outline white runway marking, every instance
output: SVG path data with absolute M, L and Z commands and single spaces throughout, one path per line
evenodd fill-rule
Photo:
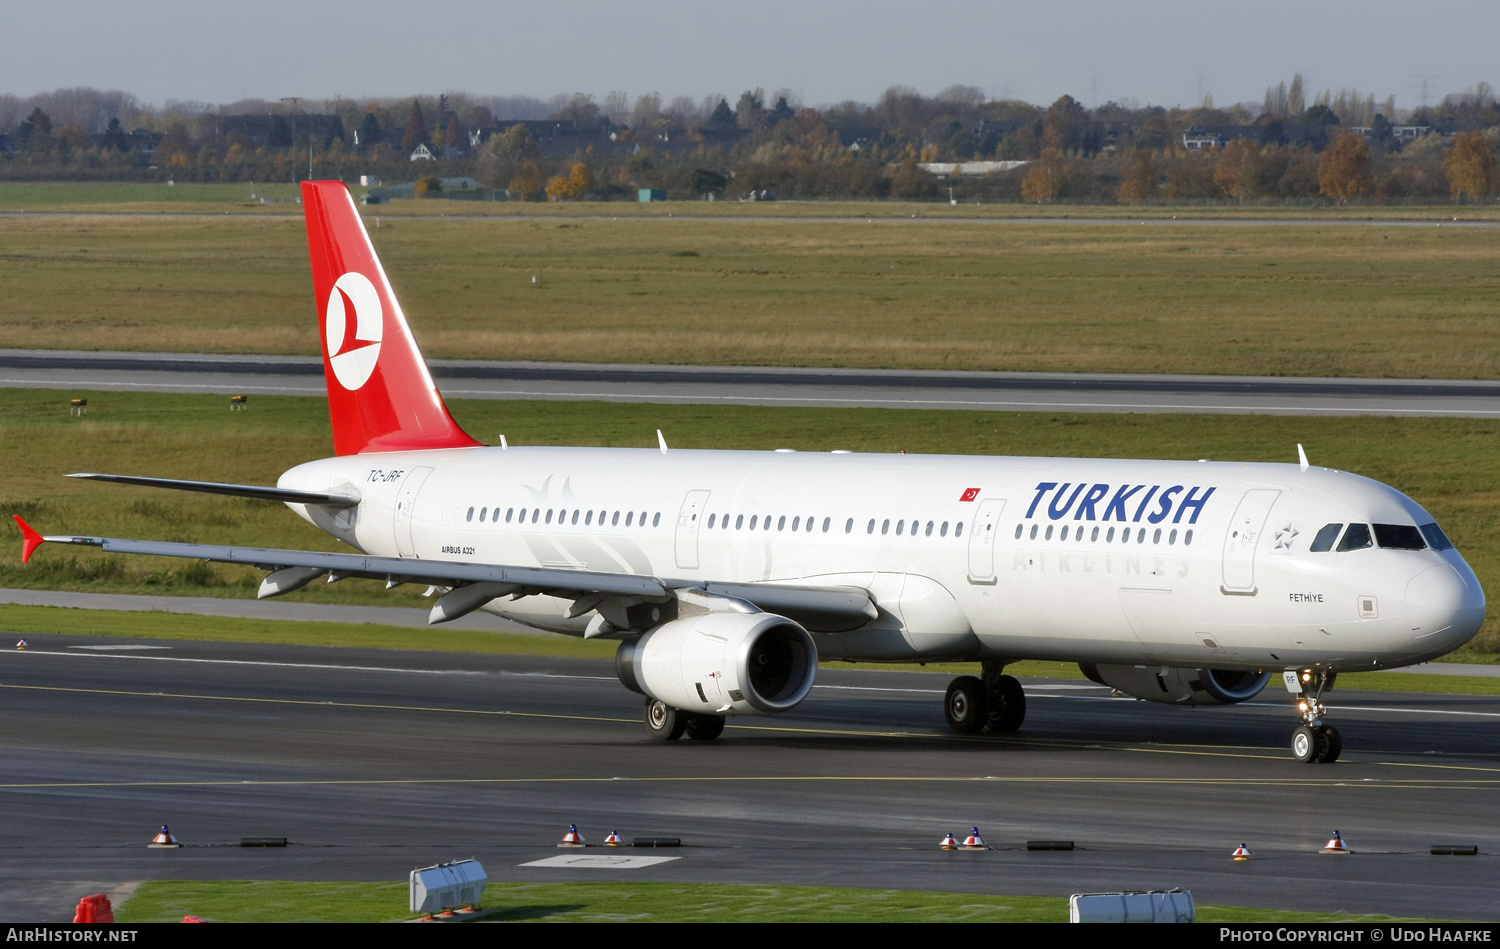
M 124 645 L 95 645 L 69 646 L 68 649 L 104 652 L 113 651 L 154 650 L 168 650 L 173 647 L 156 645 L 136 644 L 126 644 Z
M 653 856 L 613 855 L 565 854 L 522 864 L 518 866 L 581 869 L 639 869 L 679 859 L 679 857 Z
M 372 667 L 345 665 L 197 658 L 114 654 L 109 652 L 85 654 L 29 649 L 23 653 L 19 652 L 13 654 L 57 656 L 76 658 L 101 658 L 244 666 L 379 672 L 386 673 L 407 673 L 425 675 L 448 675 L 481 676 L 492 674 L 487 672 L 466 670 L 432 670 L 386 667 Z

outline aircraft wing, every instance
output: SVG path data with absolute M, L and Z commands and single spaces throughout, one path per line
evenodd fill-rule
M 23 562 L 27 562 L 43 542 L 97 547 L 107 552 L 181 558 L 247 565 L 269 571 L 258 592 L 260 599 L 290 592 L 326 575 L 334 579 L 353 577 L 385 580 L 389 588 L 403 583 L 418 582 L 449 589 L 433 606 L 428 623 L 439 623 L 460 617 L 499 597 L 545 594 L 574 600 L 573 616 L 605 606 L 616 631 L 638 628 L 633 618 L 624 624 L 612 621 L 631 615 L 630 607 L 648 603 L 664 604 L 674 601 L 678 590 L 692 590 L 714 598 L 743 601 L 762 611 L 781 614 L 819 631 L 842 631 L 856 628 L 879 615 L 868 591 L 855 587 L 820 587 L 765 583 L 725 583 L 544 567 L 530 567 L 269 548 L 244 547 L 71 535 L 41 535 L 18 515 L 13 517 L 23 532 Z

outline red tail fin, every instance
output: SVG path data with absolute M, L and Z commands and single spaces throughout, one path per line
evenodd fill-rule
M 314 283 L 322 333 L 326 377 L 336 454 L 479 446 L 454 421 L 435 386 L 346 186 L 339 181 L 306 181 L 302 187 Z
M 28 563 L 36 549 L 44 542 L 44 538 L 19 515 L 12 515 L 21 530 L 23 535 L 23 553 L 22 560 L 23 564 Z

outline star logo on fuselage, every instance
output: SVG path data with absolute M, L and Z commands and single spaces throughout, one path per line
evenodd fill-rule
M 1293 527 L 1291 523 L 1287 523 L 1275 531 L 1274 542 L 1274 550 L 1290 550 L 1293 542 L 1300 532 Z

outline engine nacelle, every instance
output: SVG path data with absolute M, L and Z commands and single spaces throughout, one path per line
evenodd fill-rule
M 688 712 L 714 714 L 770 714 L 789 710 L 801 702 L 812 689 L 818 661 L 816 646 L 806 630 L 786 617 L 766 613 L 721 612 L 681 618 L 652 629 L 635 640 L 622 642 L 616 657 L 616 673 L 627 688 Z
M 1252 698 L 1261 692 L 1271 677 L 1271 673 L 1172 667 L 1080 664 L 1080 668 L 1090 680 L 1113 688 L 1139 699 L 1168 704 L 1235 704 Z

